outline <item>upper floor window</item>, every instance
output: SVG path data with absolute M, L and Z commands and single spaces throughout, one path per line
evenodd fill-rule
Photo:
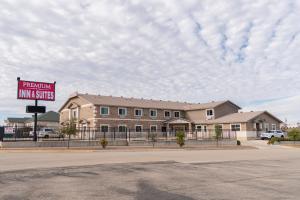
M 169 111 L 164 111 L 164 114 L 165 118 L 170 118 L 171 116 L 171 112 Z
M 127 114 L 127 108 L 118 108 L 118 115 L 121 116 L 126 116 Z
M 143 114 L 143 110 L 141 109 L 135 109 L 134 112 L 135 114 L 133 115 L 138 116 L 142 116 Z
M 78 118 L 78 110 L 76 109 L 72 109 L 71 112 L 71 118 L 74 119 Z
M 239 124 L 231 124 L 231 130 L 234 131 L 240 131 L 241 129 L 241 125 Z
M 207 109 L 206 112 L 206 116 L 213 116 L 214 114 L 214 113 L 213 109 Z
M 100 109 L 100 115 L 109 115 L 109 107 L 107 107 L 101 106 Z
M 151 109 L 150 112 L 150 117 L 157 117 L 157 110 L 155 110 Z
M 180 118 L 180 112 L 178 111 L 174 111 L 174 117 L 176 118 Z

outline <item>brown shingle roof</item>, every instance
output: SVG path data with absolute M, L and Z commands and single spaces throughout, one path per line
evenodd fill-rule
M 242 112 L 230 114 L 213 120 L 200 121 L 196 121 L 193 123 L 206 123 L 210 124 L 225 123 L 239 123 L 248 122 L 253 119 L 264 113 L 269 115 L 274 118 L 280 122 L 282 122 L 282 121 L 266 111 L 254 111 L 249 112 Z
M 130 98 L 121 97 L 105 96 L 86 94 L 76 94 L 81 98 L 82 98 L 95 105 L 121 106 L 128 107 L 154 108 L 161 109 L 183 110 L 191 110 L 202 109 L 213 108 L 226 102 L 228 101 L 223 101 L 207 103 L 199 104 L 191 103 L 175 102 L 171 101 L 153 100 L 144 99 Z M 234 105 L 238 107 L 238 106 L 232 103 Z

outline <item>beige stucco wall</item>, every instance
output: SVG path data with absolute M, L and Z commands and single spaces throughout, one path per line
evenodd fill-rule
M 187 119 L 191 121 L 197 121 L 202 120 L 200 121 L 205 120 L 206 120 L 206 110 L 194 110 L 190 111 L 186 111 L 186 113 L 185 114 Z
M 70 109 L 76 109 L 78 106 L 78 121 L 82 120 L 86 120 L 93 117 L 93 105 L 91 104 L 87 101 L 83 99 L 78 97 L 73 97 L 75 98 L 70 99 L 68 103 L 61 109 L 60 114 L 60 124 L 63 122 L 69 121 L 70 113 Z M 91 121 L 90 123 L 92 123 Z

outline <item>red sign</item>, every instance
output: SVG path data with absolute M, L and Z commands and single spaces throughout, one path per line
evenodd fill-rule
M 37 100 L 51 101 L 55 101 L 55 83 L 51 83 L 37 82 L 30 81 L 18 80 L 18 92 L 17 97 L 18 99 Z

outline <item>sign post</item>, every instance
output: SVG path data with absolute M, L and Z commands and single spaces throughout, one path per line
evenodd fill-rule
M 49 101 L 55 101 L 55 88 L 56 82 L 52 83 L 38 82 L 31 81 L 27 81 L 21 80 L 20 77 L 17 78 L 18 84 L 17 99 L 28 100 L 35 100 L 35 105 L 33 109 L 32 106 L 27 106 L 27 112 L 31 107 L 33 110 L 34 116 L 34 135 L 33 140 L 37 142 L 37 114 L 41 108 L 41 107 L 38 106 L 38 100 Z

